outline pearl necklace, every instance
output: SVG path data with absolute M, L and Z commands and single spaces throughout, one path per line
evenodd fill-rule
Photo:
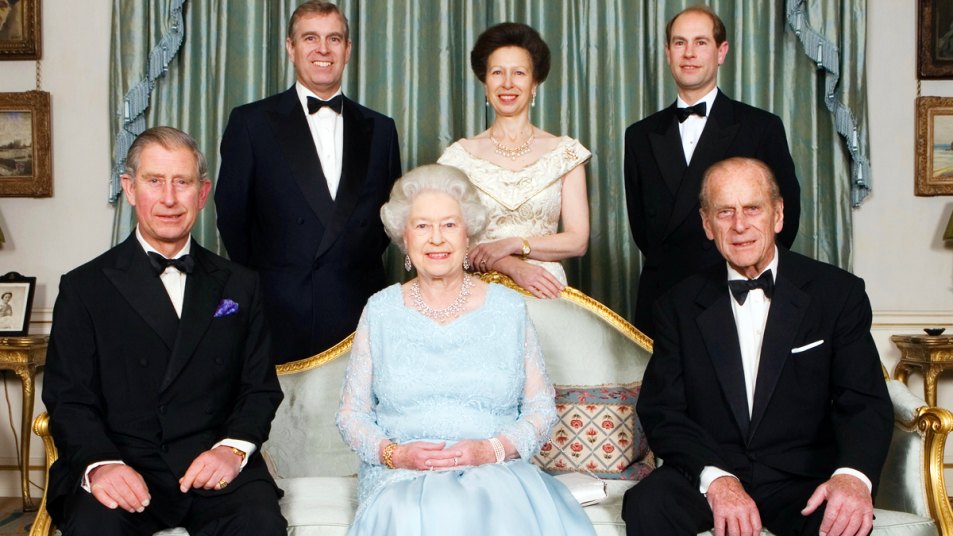
M 446 322 L 459 316 L 468 300 L 473 284 L 471 275 L 464 275 L 463 282 L 459 293 L 456 299 L 447 307 L 443 309 L 433 309 L 424 302 L 421 295 L 419 282 L 415 279 L 410 288 L 410 294 L 413 304 L 417 311 L 427 317 L 442 323 Z
M 514 160 L 526 154 L 530 151 L 530 145 L 534 138 L 534 134 L 532 130 L 525 142 L 515 147 L 509 147 L 498 140 L 490 133 L 490 138 L 495 147 L 495 153 L 501 156 Z

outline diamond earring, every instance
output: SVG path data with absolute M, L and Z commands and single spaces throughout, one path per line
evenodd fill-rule
M 412 268 L 411 258 L 410 260 L 409 254 L 405 254 L 404 265 L 405 271 L 410 272 Z
M 466 271 L 470 270 L 471 266 L 468 254 L 465 254 L 465 256 L 463 262 L 463 269 Z

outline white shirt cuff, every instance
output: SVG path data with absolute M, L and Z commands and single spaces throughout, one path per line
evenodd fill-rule
M 836 469 L 832 475 L 833 476 L 843 474 L 850 475 L 855 477 L 859 479 L 864 483 L 867 488 L 869 492 L 872 492 L 872 483 L 868 477 L 861 472 L 851 468 L 844 467 Z
M 91 485 L 89 479 L 89 474 L 95 469 L 103 465 L 114 464 L 124 464 L 124 462 L 120 460 L 108 460 L 94 463 L 89 465 L 86 470 L 81 484 L 82 489 L 88 492 L 91 492 Z
M 738 479 L 735 475 L 714 466 L 705 466 L 700 475 L 700 481 L 699 490 L 703 495 L 706 494 L 711 483 L 718 478 L 725 476 L 727 476 Z
M 254 452 L 256 451 L 256 447 L 253 443 L 241 440 L 226 438 L 213 445 L 212 449 L 222 446 L 232 447 L 245 452 L 246 456 L 242 461 L 239 470 L 244 468 Z

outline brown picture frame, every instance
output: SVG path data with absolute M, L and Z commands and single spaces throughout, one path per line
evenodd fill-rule
M 939 97 L 919 97 L 916 101 L 916 168 L 915 195 L 920 196 L 953 195 L 953 98 Z
M 16 93 L 0 93 L 0 197 L 52 197 L 51 119 L 50 114 L 50 93 L 35 91 Z M 29 139 L 29 147 L 25 146 Z
M 0 277 L 0 336 L 11 336 L 28 335 L 29 325 L 36 284 L 36 277 L 27 277 L 15 272 L 10 272 Z
M 0 60 L 36 60 L 41 59 L 42 46 L 41 31 L 41 0 L 8 0 L 11 4 L 8 9 L 0 9 Z

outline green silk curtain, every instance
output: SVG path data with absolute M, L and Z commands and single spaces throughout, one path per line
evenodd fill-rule
M 343 84 L 346 95 L 395 119 L 399 133 L 404 170 L 435 161 L 448 144 L 486 129 L 493 116 L 484 106 L 483 89 L 469 68 L 469 51 L 478 34 L 489 25 L 506 20 L 525 22 L 538 29 L 552 50 L 552 71 L 540 90 L 531 116 L 534 123 L 547 131 L 577 138 L 594 153 L 587 169 L 591 214 L 591 243 L 586 257 L 565 261 L 570 283 L 631 319 L 641 260 L 628 228 L 622 171 L 624 130 L 630 124 L 672 103 L 676 92 L 663 55 L 665 22 L 692 1 L 608 0 L 340 0 L 340 5 L 349 19 L 353 49 Z M 730 50 L 718 84 L 730 96 L 779 115 L 784 121 L 802 189 L 801 224 L 794 250 L 849 269 L 851 261 L 850 157 L 824 103 L 824 72 L 805 55 L 795 33 L 786 25 L 784 0 L 712 0 L 709 5 L 725 20 Z M 156 83 L 145 118 L 146 126 L 168 124 L 192 133 L 206 153 L 212 178 L 217 177 L 219 141 L 231 108 L 288 89 L 295 78 L 284 49 L 285 26 L 298 0 L 188 0 L 184 6 L 185 38 L 182 48 Z M 866 0 L 825 0 L 809 2 L 807 22 L 840 49 L 838 100 L 849 106 L 859 124 L 858 138 L 867 146 L 864 64 Z M 121 110 L 123 94 L 143 75 L 145 59 L 168 25 L 169 0 L 114 0 L 111 96 L 112 110 Z M 211 200 L 194 232 L 200 243 L 220 252 Z M 122 199 L 115 210 L 114 241 L 123 239 L 133 227 L 134 215 Z M 394 281 L 404 277 L 398 256 L 392 250 L 388 259 Z

